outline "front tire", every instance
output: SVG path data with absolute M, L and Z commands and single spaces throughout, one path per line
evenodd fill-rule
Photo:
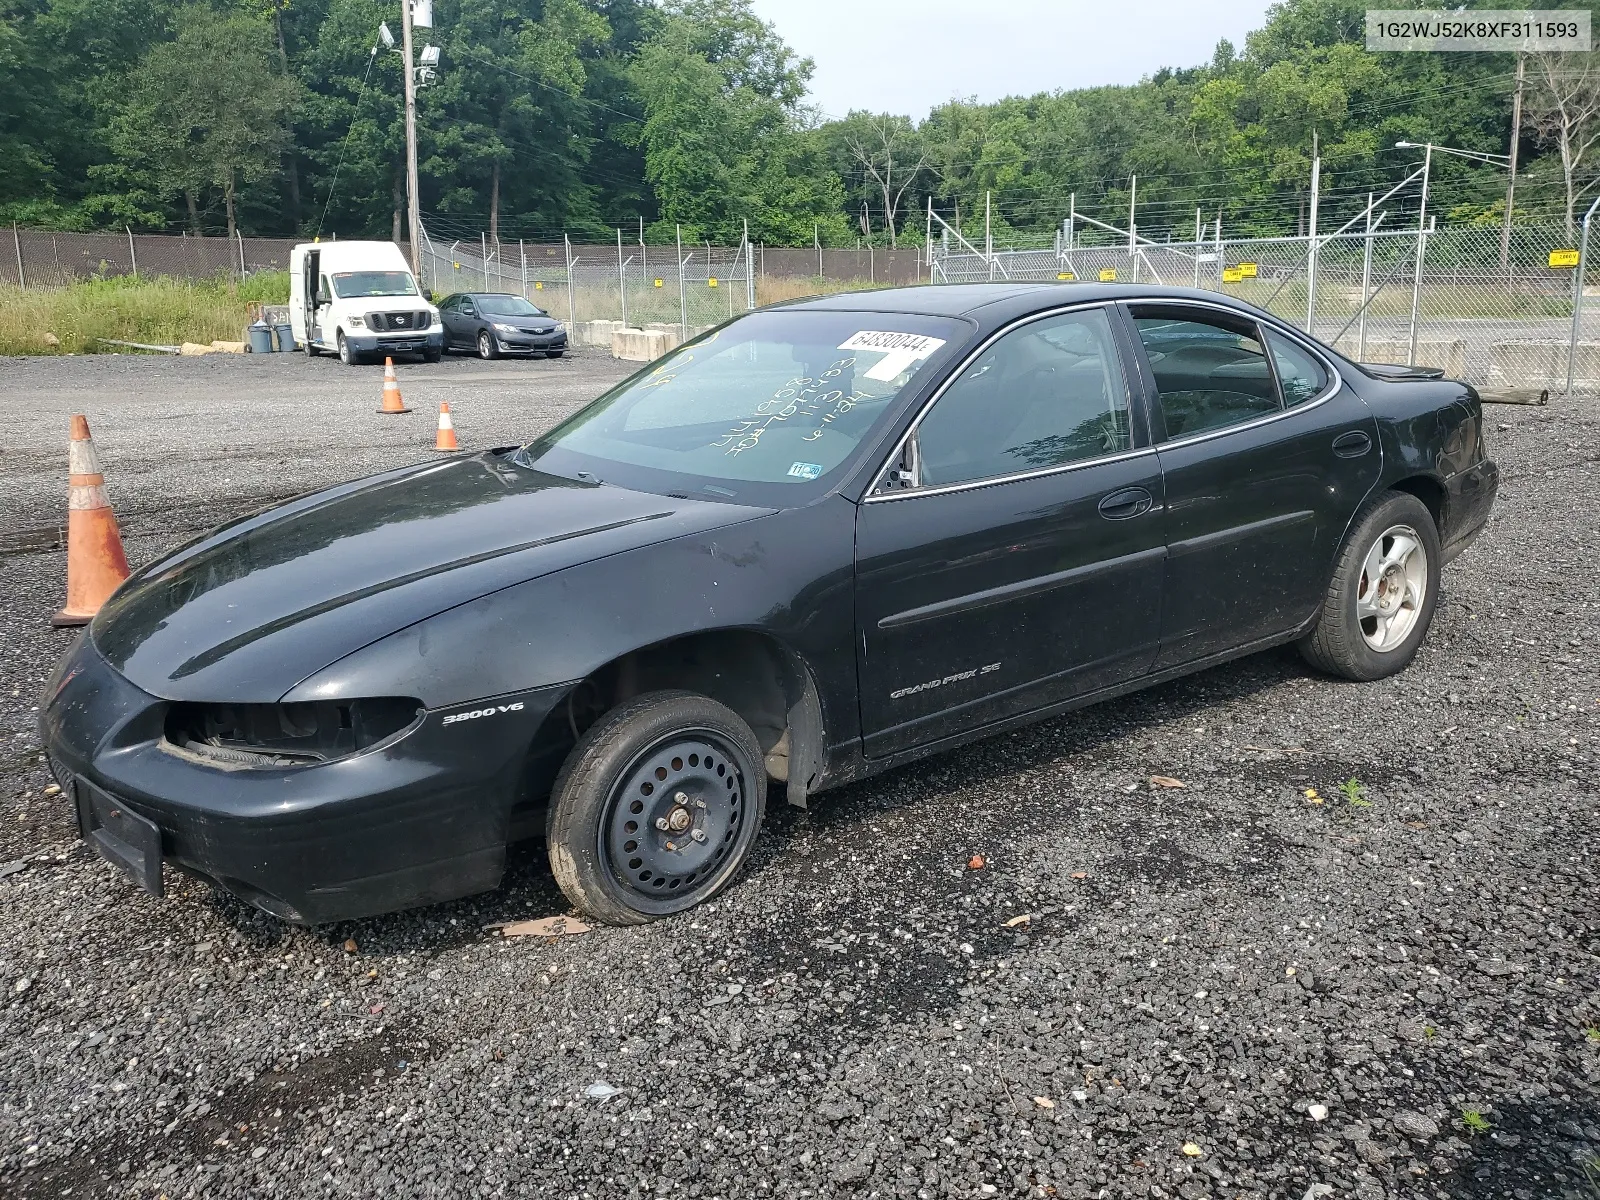
M 431 364 L 440 363 L 442 356 L 442 349 L 430 349 L 424 351 L 422 355 L 424 362 Z
M 499 357 L 499 349 L 497 343 L 491 333 L 487 330 L 481 330 L 478 335 L 477 342 L 477 350 L 480 357 L 485 360 L 492 360 Z
M 1432 514 L 1420 500 L 1410 494 L 1390 492 L 1379 498 L 1358 520 L 1340 553 L 1315 630 L 1299 644 L 1302 655 L 1319 669 L 1353 680 L 1371 681 L 1396 673 L 1410 664 L 1425 638 L 1436 608 L 1442 560 L 1439 538 Z
M 340 330 L 337 334 L 337 350 L 339 359 L 344 365 L 351 366 L 358 365 L 360 361 L 360 355 L 352 349 L 345 337 L 344 333 Z
M 657 691 L 636 697 L 611 710 L 584 734 L 565 762 L 553 790 L 547 824 L 550 863 L 560 888 L 579 910 L 613 926 L 639 924 L 691 908 L 724 890 L 745 863 L 757 838 L 764 812 L 766 776 L 759 745 L 747 724 L 729 708 L 705 696 L 687 691 Z

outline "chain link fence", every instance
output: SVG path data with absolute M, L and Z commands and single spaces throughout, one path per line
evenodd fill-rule
M 196 281 L 246 276 L 264 271 L 287 271 L 291 249 L 298 239 L 204 237 L 118 233 L 76 233 L 27 230 L 14 227 L 0 235 L 0 282 L 27 287 L 60 287 L 92 279 L 125 276 L 164 277 Z
M 1573 319 L 1580 295 L 1594 296 L 1593 265 L 1561 225 L 1514 226 L 1503 259 L 1499 227 L 1340 233 L 1334 236 L 1231 239 L 1154 243 L 1098 231 L 1058 237 L 1055 248 L 980 252 L 936 244 L 931 265 L 935 282 L 966 282 L 989 279 L 1142 282 L 1221 292 L 1267 310 L 1360 361 L 1404 363 L 1442 367 L 1448 375 L 1483 387 L 1568 389 L 1569 366 L 1574 391 L 1600 392 L 1600 298 Z

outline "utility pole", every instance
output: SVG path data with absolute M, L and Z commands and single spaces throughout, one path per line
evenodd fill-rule
M 402 51 L 404 59 L 404 84 L 406 157 L 411 265 L 420 285 L 420 252 L 421 230 L 416 128 L 416 82 L 413 51 L 413 17 L 411 0 L 402 0 Z
M 1514 195 L 1525 71 L 1525 54 L 1519 53 L 1517 57 L 1517 69 L 1512 118 L 1508 149 L 1509 173 L 1505 207 L 1501 232 L 1500 265 L 1503 272 L 1509 271 L 1509 248 L 1514 206 Z
M 1416 251 L 1416 261 L 1410 318 L 1408 366 L 1415 365 L 1415 357 L 1418 339 L 1418 323 L 1420 308 L 1420 296 L 1427 232 L 1426 208 L 1430 178 L 1432 143 L 1426 145 L 1424 166 L 1422 176 Z

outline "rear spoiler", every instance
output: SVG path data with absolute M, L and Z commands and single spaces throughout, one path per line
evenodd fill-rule
M 1443 379 L 1445 372 L 1443 367 L 1411 366 L 1398 364 L 1360 363 L 1361 369 L 1378 378 L 1391 381 L 1418 380 L 1434 380 Z

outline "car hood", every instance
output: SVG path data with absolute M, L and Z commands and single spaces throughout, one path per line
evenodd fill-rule
M 768 510 L 636 492 L 618 487 L 569 480 L 514 465 L 494 452 L 404 469 L 314 494 L 225 527 L 139 572 L 118 590 L 92 623 L 91 635 L 99 652 L 138 688 L 165 699 L 242 703 L 274 702 L 304 678 L 373 641 L 478 596 L 589 560 L 750 519 Z

